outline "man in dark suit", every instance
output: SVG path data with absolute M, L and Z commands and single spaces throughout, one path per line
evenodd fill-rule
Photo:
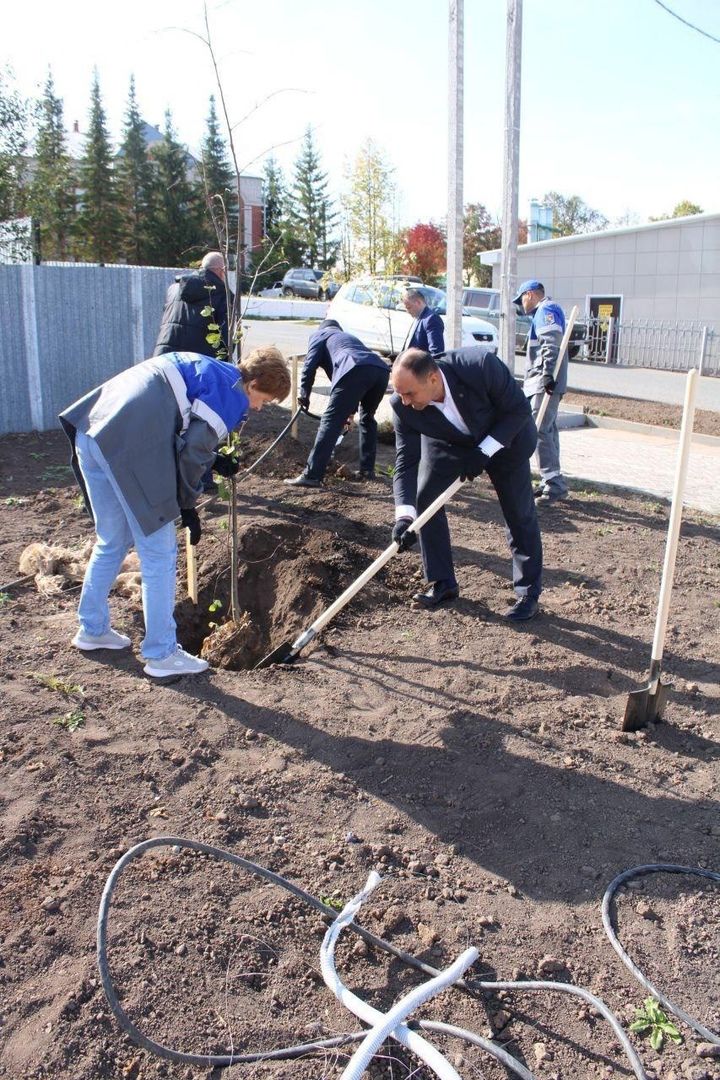
M 330 398 L 322 416 L 317 436 L 304 470 L 299 476 L 283 481 L 287 485 L 300 488 L 320 488 L 337 440 L 347 420 L 359 409 L 360 479 L 374 479 L 377 444 L 377 426 L 375 414 L 384 396 L 389 378 L 388 365 L 354 336 L 344 332 L 337 321 L 328 318 L 311 336 L 301 375 L 298 403 L 305 410 L 309 409 L 311 392 L 318 366 L 322 368 L 331 380 Z
M 391 535 L 403 551 L 415 542 L 415 533 L 407 531 L 414 518 L 459 476 L 471 479 L 485 471 L 497 494 L 512 555 L 513 583 L 518 601 L 505 613 L 512 621 L 524 621 L 537 615 L 542 573 L 542 545 L 531 481 L 529 460 L 536 446 L 537 435 L 528 401 L 503 362 L 482 345 L 449 352 L 437 359 L 427 352 L 411 348 L 398 357 L 392 369 L 393 395 L 389 401 L 393 410 L 396 441 L 394 484 L 396 522 Z M 428 589 L 412 598 L 427 608 L 460 595 L 453 567 L 448 521 L 443 508 L 420 531 L 420 546 Z
M 427 306 L 425 297 L 419 289 L 407 288 L 403 294 L 403 303 L 407 311 L 414 319 L 404 345 L 403 349 L 416 348 L 429 352 L 433 355 L 439 355 L 445 351 L 444 337 L 444 324 L 442 318 Z

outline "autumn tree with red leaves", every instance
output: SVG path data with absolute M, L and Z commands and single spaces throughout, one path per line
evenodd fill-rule
M 442 230 L 431 222 L 426 224 L 418 223 L 404 232 L 402 236 L 403 254 L 401 261 L 401 272 L 420 277 L 424 283 L 435 284 L 440 276 L 444 274 L 446 266 L 446 239 Z

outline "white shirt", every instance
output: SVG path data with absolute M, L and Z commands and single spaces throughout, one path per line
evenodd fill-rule
M 470 431 L 457 408 L 442 370 L 438 369 L 442 379 L 444 390 L 444 401 L 430 402 L 431 406 L 436 407 L 451 424 L 464 435 L 471 435 Z M 503 448 L 503 444 L 488 434 L 479 445 L 479 449 L 490 459 L 497 451 Z M 416 518 L 417 514 L 415 507 L 407 505 L 396 506 L 396 520 L 405 517 Z

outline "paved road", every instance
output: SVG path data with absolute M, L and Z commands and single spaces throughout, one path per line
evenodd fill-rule
M 686 375 L 679 373 L 610 366 L 587 362 L 570 362 L 569 382 L 571 390 L 606 393 L 619 396 L 672 404 L 683 404 Z M 287 355 L 304 352 L 314 324 L 285 320 L 251 320 L 246 324 L 249 328 L 247 341 L 249 346 L 271 343 L 276 345 Z M 699 384 L 697 404 L 698 408 L 720 412 L 720 377 L 702 377 Z M 523 368 L 523 357 L 516 357 L 516 373 L 521 375 Z

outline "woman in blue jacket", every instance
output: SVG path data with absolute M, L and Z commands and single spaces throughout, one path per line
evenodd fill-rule
M 249 409 L 260 409 L 269 401 L 285 399 L 291 386 L 286 362 L 278 350 L 268 347 L 255 350 L 238 366 L 193 353 L 172 353 L 147 360 L 113 377 L 63 411 L 59 417 L 73 448 L 72 465 L 96 527 L 96 541 L 85 575 L 78 612 L 80 627 L 71 644 L 84 651 L 128 648 L 131 639 L 111 629 L 108 596 L 127 551 L 134 544 L 140 560 L 145 637 L 141 645 L 145 673 L 158 678 L 203 672 L 209 664 L 185 651 L 177 642 L 174 615 L 177 548 L 175 518 L 180 517 L 195 545 L 202 534 L 195 504 L 201 493 L 201 478 L 208 466 L 229 477 L 238 471 L 237 459 L 216 454 L 217 443 L 245 421 Z

